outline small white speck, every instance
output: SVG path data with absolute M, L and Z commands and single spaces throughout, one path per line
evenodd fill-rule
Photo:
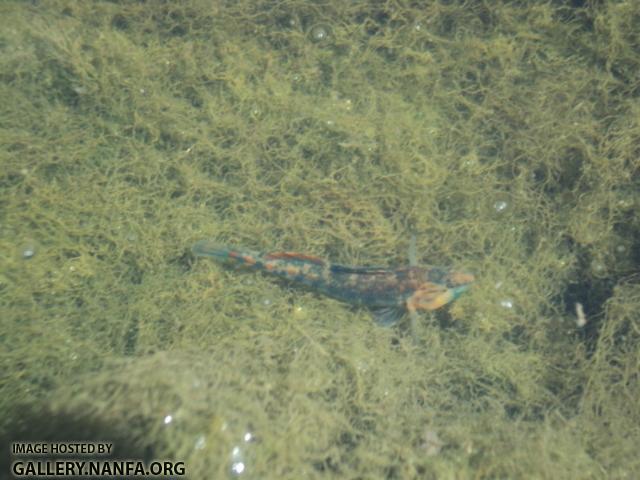
M 230 473 L 235 476 L 237 476 L 244 473 L 246 467 L 245 462 L 243 455 L 242 449 L 238 446 L 234 446 L 231 453 L 231 460 Z
M 510 309 L 513 308 L 513 301 L 510 299 L 504 299 L 500 301 L 500 306 L 504 308 Z
M 591 268 L 594 273 L 599 275 L 604 273 L 606 270 L 606 268 L 604 264 L 598 260 L 593 260 L 591 264 Z
M 576 319 L 576 324 L 578 328 L 580 328 L 584 327 L 587 323 L 587 319 L 582 304 L 578 302 L 577 301 L 575 305 Z
M 242 462 L 233 462 L 231 466 L 231 473 L 234 475 L 240 475 L 244 472 L 245 468 L 245 464 Z
M 165 425 L 167 425 L 171 423 L 173 419 L 172 415 L 169 415 L 165 416 L 163 421 Z
M 200 450 L 204 448 L 206 444 L 206 440 L 204 435 L 199 435 L 196 439 L 194 446 L 194 447 L 196 450 Z
M 500 200 L 495 202 L 493 206 L 496 212 L 500 213 L 504 212 L 507 208 L 508 207 L 508 203 L 504 200 Z

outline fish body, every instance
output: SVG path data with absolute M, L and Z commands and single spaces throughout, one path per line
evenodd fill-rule
M 211 257 L 222 262 L 261 271 L 307 287 L 312 290 L 352 305 L 367 307 L 383 314 L 378 316 L 379 323 L 390 324 L 395 322 L 403 310 L 413 314 L 418 311 L 435 310 L 458 298 L 467 289 L 474 280 L 474 276 L 468 273 L 455 271 L 447 268 L 424 266 L 411 266 L 393 269 L 374 267 L 356 267 L 333 264 L 317 257 L 291 252 L 262 253 L 243 249 L 221 247 L 208 240 L 203 240 L 196 243 L 191 249 L 195 256 Z

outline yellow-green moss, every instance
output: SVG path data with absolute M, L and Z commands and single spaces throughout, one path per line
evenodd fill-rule
M 131 451 L 185 460 L 191 479 L 229 476 L 234 446 L 240 447 L 249 478 L 630 478 L 640 473 L 635 447 L 640 441 L 638 399 L 638 215 L 639 83 L 638 14 L 631 1 L 595 3 L 582 7 L 436 2 L 418 9 L 394 2 L 216 2 L 189 0 L 173 2 L 4 2 L 0 8 L 0 339 L 0 400 L 2 437 L 126 438 Z M 347 264 L 404 264 L 410 233 L 416 231 L 421 262 L 465 267 L 477 274 L 477 285 L 447 311 L 425 316 L 417 346 L 400 331 L 377 327 L 368 314 L 257 275 L 231 271 L 189 255 L 193 241 L 209 237 L 255 249 L 304 251 Z M 587 325 L 576 327 L 575 302 L 585 303 Z

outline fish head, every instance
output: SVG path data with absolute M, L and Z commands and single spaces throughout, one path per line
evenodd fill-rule
M 467 272 L 435 267 L 430 267 L 425 269 L 419 286 L 407 300 L 407 308 L 410 310 L 435 310 L 455 300 L 471 286 L 475 279 L 474 275 Z

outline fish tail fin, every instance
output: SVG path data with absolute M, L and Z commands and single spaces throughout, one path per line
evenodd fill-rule
M 191 249 L 193 254 L 198 257 L 211 257 L 218 261 L 225 263 L 235 264 L 239 266 L 244 266 L 258 268 L 262 265 L 262 254 L 249 250 L 219 245 L 210 240 L 202 240 L 195 243 Z

